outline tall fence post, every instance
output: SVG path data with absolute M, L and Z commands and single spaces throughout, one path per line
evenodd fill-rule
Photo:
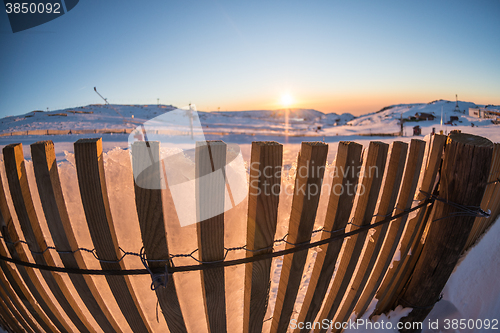
M 298 159 L 294 191 L 292 202 L 286 248 L 291 248 L 298 244 L 310 241 L 316 216 L 321 190 L 328 150 L 328 145 L 320 142 L 302 142 L 301 149 Z M 274 311 L 270 333 L 283 333 L 287 331 L 292 314 L 307 257 L 308 251 L 302 251 L 284 256 Z
M 429 221 L 430 225 L 422 252 L 406 287 L 398 299 L 398 304 L 413 307 L 412 312 L 400 321 L 404 323 L 411 322 L 422 322 L 432 309 L 459 259 L 473 225 L 475 218 L 474 214 L 464 212 L 463 207 L 475 207 L 480 205 L 485 189 L 493 152 L 493 146 L 492 142 L 484 138 L 467 134 L 453 133 L 448 138 L 441 175 L 439 191 L 439 199 L 435 203 L 433 214 L 433 221 Z M 402 329 L 401 332 L 415 332 L 414 327 L 410 329 Z
M 77 249 L 79 248 L 73 228 L 70 221 L 60 181 L 57 164 L 54 145 L 52 141 L 41 141 L 36 143 L 31 144 L 31 152 L 35 176 L 42 206 L 51 235 L 55 246 L 63 263 L 66 268 L 87 269 L 82 253 Z M 119 327 L 104 301 L 91 277 L 87 275 L 75 274 L 68 274 L 76 290 L 91 314 L 104 332 L 112 332 L 119 331 Z
M 357 184 L 359 176 L 358 173 L 362 163 L 361 153 L 363 146 L 354 142 L 344 142 L 340 141 L 338 147 L 334 169 L 334 175 L 332 180 L 329 200 L 324 223 L 324 229 L 321 234 L 321 239 L 330 238 L 333 234 L 340 235 L 344 233 L 352 210 L 355 194 L 354 188 Z M 324 298 L 326 294 L 335 269 L 336 264 L 344 240 L 340 240 L 321 246 L 321 251 L 317 253 L 307 290 L 298 318 L 298 322 L 309 322 L 313 321 L 320 310 Z M 294 332 L 300 332 L 299 327 Z
M 377 204 L 384 174 L 386 161 L 389 145 L 381 142 L 370 142 L 367 154 L 360 172 L 361 177 L 358 184 L 354 201 L 351 224 L 347 225 L 346 232 L 354 231 L 358 229 L 362 226 L 366 226 L 370 224 Z M 328 320 L 332 320 L 341 303 L 343 297 L 350 283 L 351 278 L 362 253 L 366 239 L 369 231 L 365 231 L 352 236 L 345 240 L 342 249 L 343 253 L 334 276 L 331 288 L 325 299 L 323 309 L 319 315 L 319 321 Z M 326 333 L 325 327 L 318 328 L 316 327 L 313 332 Z
M 225 175 L 223 171 L 226 164 L 226 144 L 222 141 L 196 142 L 195 157 L 196 193 L 197 207 L 197 227 L 199 251 L 199 257 L 201 261 L 206 262 L 224 260 L 224 214 L 225 188 Z M 201 271 L 202 289 L 208 327 L 210 333 L 222 333 L 227 332 L 225 294 L 225 286 L 224 267 Z
M 170 268 L 169 254 L 162 202 L 162 198 L 160 148 L 159 142 L 151 142 L 137 141 L 131 146 L 133 170 L 136 172 L 134 184 L 136 206 L 147 263 L 150 268 Z M 177 290 L 173 276 L 161 274 L 152 276 L 154 289 L 170 332 L 175 333 L 183 333 L 187 332 L 184 318 L 179 303 Z M 165 178 L 165 190 L 168 185 L 166 177 Z M 136 170 L 144 170 L 140 173 Z
M 247 234 L 247 257 L 272 252 L 277 223 L 278 207 L 281 188 L 281 174 L 283 150 L 283 145 L 273 142 L 252 142 L 250 170 L 248 207 Z M 245 267 L 245 279 L 243 329 L 243 333 L 257 333 L 262 331 L 263 320 L 266 313 L 270 282 L 270 274 L 272 258 L 251 263 L 247 263 Z M 261 251 L 254 250 L 265 249 Z
M 105 177 L 102 144 L 102 138 L 97 139 L 80 139 L 74 145 L 76 168 L 80 193 L 89 231 L 101 266 L 103 270 L 121 270 L 126 269 L 124 262 L 120 260 L 122 254 L 119 247 L 114 224 L 110 209 Z M 110 289 L 131 329 L 135 332 L 152 332 L 151 328 L 141 307 L 128 276 L 105 275 Z

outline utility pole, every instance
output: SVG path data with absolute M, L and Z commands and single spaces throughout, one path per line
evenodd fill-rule
M 404 125 L 402 114 L 400 114 L 400 136 L 403 136 L 404 127 L 403 123 Z

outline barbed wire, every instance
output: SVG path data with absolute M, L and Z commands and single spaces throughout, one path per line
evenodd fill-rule
M 287 240 L 288 233 L 282 237 L 273 241 L 272 245 L 263 248 L 255 249 L 249 249 L 246 244 L 244 246 L 224 248 L 225 253 L 221 260 L 211 261 L 203 261 L 195 257 L 198 249 L 186 254 L 169 254 L 169 259 L 148 259 L 143 246 L 139 253 L 126 251 L 119 247 L 122 254 L 120 258 L 116 260 L 105 259 L 98 256 L 96 249 L 88 249 L 82 247 L 72 251 L 59 251 L 53 246 L 49 246 L 43 251 L 34 251 L 30 249 L 31 244 L 24 240 L 19 240 L 12 242 L 1 236 L 5 244 L 13 246 L 20 244 L 25 244 L 33 255 L 42 255 L 48 251 L 53 250 L 60 255 L 69 254 L 73 254 L 80 251 L 90 253 L 95 259 L 101 263 L 120 263 L 125 257 L 130 256 L 139 257 L 145 268 L 141 269 L 109 270 L 87 269 L 40 265 L 11 258 L 0 256 L 0 259 L 24 266 L 46 270 L 71 274 L 104 275 L 131 275 L 150 274 L 153 280 L 152 289 L 157 284 L 165 285 L 168 280 L 164 275 L 170 275 L 175 272 L 200 270 L 213 267 L 230 266 L 240 264 L 238 261 L 252 262 L 266 259 L 261 256 L 270 254 L 274 257 L 296 252 L 299 250 L 289 251 L 296 248 L 303 250 L 301 246 L 307 245 L 307 249 L 312 247 L 319 246 L 318 242 L 331 241 L 345 238 L 388 222 L 407 214 L 426 205 L 430 202 L 425 201 L 421 204 L 396 215 L 389 214 L 385 215 L 376 214 L 372 217 L 383 217 L 387 218 L 377 224 L 359 225 L 355 224 L 352 219 L 347 223 L 346 227 L 334 230 L 326 230 L 324 227 L 311 231 L 311 239 L 316 233 L 323 232 L 338 235 L 316 242 L 293 243 Z M 226 259 L 230 252 L 243 250 L 254 253 L 265 252 L 273 249 L 279 244 L 284 243 L 295 247 L 290 249 L 239 259 L 228 261 Z M 177 258 L 190 258 L 198 263 L 198 265 L 182 266 L 175 267 L 173 260 Z M 158 268 L 153 269 L 149 267 L 148 263 L 154 262 L 170 262 L 160 272 Z M 338 234 L 346 230 L 348 224 L 359 228 L 348 233 Z M 164 283 L 159 283 L 160 279 Z
M 140 259 L 145 269 L 104 270 L 75 268 L 41 265 L 0 255 L 0 259 L 16 264 L 43 270 L 72 274 L 101 275 L 135 275 L 148 274 L 152 277 L 151 289 L 155 290 L 159 287 L 163 287 L 167 285 L 170 275 L 176 272 L 186 272 L 238 265 L 277 257 L 313 248 L 338 240 L 344 239 L 380 226 L 409 214 L 436 201 L 444 203 L 453 207 L 459 211 L 433 221 L 436 221 L 450 217 L 461 216 L 490 217 L 490 211 L 485 211 L 478 207 L 461 205 L 428 193 L 419 191 L 425 195 L 425 199 L 417 200 L 421 203 L 409 209 L 394 208 L 391 213 L 385 215 L 379 214 L 373 215 L 370 220 L 376 217 L 383 217 L 381 221 L 372 224 L 360 225 L 353 223 L 354 217 L 342 228 L 334 230 L 327 230 L 323 227 L 312 231 L 311 238 L 316 234 L 321 232 L 330 234 L 331 236 L 314 242 L 308 241 L 300 243 L 294 243 L 287 240 L 288 233 L 282 237 L 273 241 L 272 246 L 256 249 L 250 249 L 245 246 L 224 248 L 224 255 L 222 259 L 214 261 L 203 261 L 195 257 L 198 248 L 187 254 L 170 254 L 168 259 L 148 259 L 143 246 L 139 253 L 126 251 L 119 247 L 122 254 L 119 259 L 113 260 L 99 258 L 96 249 L 79 248 L 72 251 L 58 251 L 54 246 L 50 246 L 42 251 L 31 251 L 29 242 L 22 240 L 12 242 L 0 235 L 7 245 L 15 246 L 19 244 L 25 244 L 33 255 L 42 255 L 48 251 L 53 250 L 60 255 L 73 254 L 80 251 L 89 253 L 101 263 L 120 263 L 126 256 L 134 256 Z M 256 255 L 239 259 L 226 260 L 230 252 L 245 250 L 252 253 L 261 253 Z M 175 258 L 190 258 L 198 263 L 194 265 L 174 266 Z M 272 251 L 278 245 L 283 243 L 291 245 L 291 247 L 278 251 Z M 148 263 L 166 263 L 161 267 L 151 268 Z M 346 231 L 349 224 L 358 229 Z M 401 210 L 399 214 L 392 215 L 395 210 Z

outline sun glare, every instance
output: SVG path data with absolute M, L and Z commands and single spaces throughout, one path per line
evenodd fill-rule
M 281 103 L 284 107 L 288 107 L 294 103 L 294 101 L 293 97 L 289 94 L 283 94 L 281 98 Z

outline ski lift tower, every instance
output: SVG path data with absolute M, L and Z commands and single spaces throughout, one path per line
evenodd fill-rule
M 461 112 L 458 104 L 458 96 L 456 93 L 456 105 L 454 111 L 457 112 Z

